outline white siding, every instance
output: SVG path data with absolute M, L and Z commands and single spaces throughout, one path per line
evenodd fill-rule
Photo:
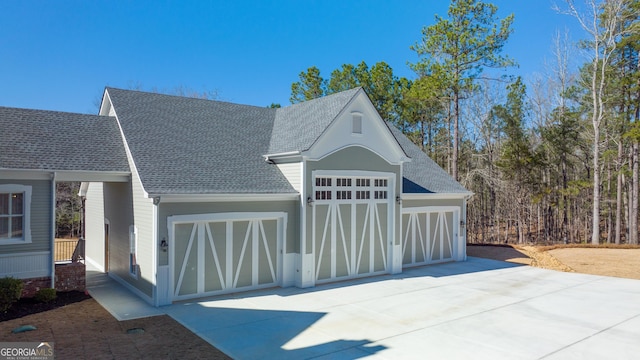
M 86 242 L 85 249 L 85 255 L 89 263 L 97 268 L 101 271 L 105 270 L 104 224 L 105 224 L 104 204 L 103 183 L 90 183 L 87 190 L 85 205 L 85 217 L 86 221 L 85 228 L 85 238 Z
M 301 192 L 302 190 L 302 162 L 297 162 L 295 163 L 289 163 L 277 164 L 277 166 L 282 173 L 287 179 L 292 186 L 296 191 Z
M 23 279 L 42 277 L 46 277 L 50 276 L 51 268 L 51 254 L 48 250 L 43 252 L 4 254 L 0 255 L 0 277 L 5 277 L 5 276 Z
M 136 286 L 144 292 L 151 291 L 150 285 L 156 284 L 156 263 L 155 259 L 156 253 L 154 225 L 155 226 L 153 199 L 147 198 L 136 170 L 132 174 L 133 215 L 135 223 L 131 224 L 136 226 L 138 232 L 137 245 L 137 262 L 139 266 L 139 279 L 140 285 Z M 151 292 L 147 294 L 151 297 Z

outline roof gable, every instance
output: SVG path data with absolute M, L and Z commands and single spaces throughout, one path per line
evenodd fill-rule
M 332 121 L 326 127 L 322 133 L 311 147 L 305 154 L 309 159 L 320 159 L 342 148 L 355 145 L 364 147 L 376 153 L 390 163 L 399 164 L 409 160 L 405 153 L 396 140 L 368 97 L 364 90 L 360 88 Z M 354 130 L 354 120 L 360 124 L 358 129 Z

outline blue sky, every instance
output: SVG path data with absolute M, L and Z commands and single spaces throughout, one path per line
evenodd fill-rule
M 106 86 L 125 88 L 139 87 L 171 90 L 179 86 L 196 90 L 217 90 L 221 100 L 267 107 L 272 103 L 289 104 L 291 82 L 297 81 L 299 73 L 315 64 L 327 78 L 332 70 L 345 63 L 358 63 L 363 60 L 370 66 L 379 61 L 386 61 L 398 76 L 414 77 L 406 63 L 417 61 L 417 55 L 408 47 L 420 40 L 422 26 L 433 24 L 435 13 L 445 17 L 449 2 L 444 0 L 414 1 L 285 0 L 281 1 L 65 1 L 1 1 L 0 8 L 0 106 L 92 113 L 98 112 L 95 103 Z M 574 18 L 552 11 L 553 0 L 495 0 L 501 18 L 511 13 L 515 14 L 514 32 L 504 52 L 517 61 L 521 66 L 508 72 L 530 78 L 533 73 L 544 71 L 544 59 L 551 59 L 552 39 L 555 32 L 567 28 L 574 40 L 584 37 Z

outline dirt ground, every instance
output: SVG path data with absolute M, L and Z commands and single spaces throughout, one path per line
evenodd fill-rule
M 529 265 L 553 270 L 584 273 L 598 275 L 636 279 L 640 279 L 640 248 L 566 247 L 511 246 L 473 245 L 467 245 L 467 255 Z
M 89 299 L 52 310 L 8 321 L 0 322 L 0 342 L 54 342 L 54 356 L 59 359 L 228 359 L 230 358 L 166 315 L 119 322 L 113 317 L 93 299 Z M 11 330 L 24 325 L 34 325 L 36 330 L 15 334 Z M 144 329 L 144 333 L 127 333 L 131 329 Z
M 166 315 L 142 319 L 119 322 L 113 317 L 92 298 L 62 307 L 12 320 L 0 322 L 0 342 L 53 342 L 56 357 L 60 359 L 229 359 L 227 356 Z M 575 272 L 640 279 L 640 248 L 631 249 L 585 248 L 549 248 L 529 246 L 483 246 L 471 245 L 467 247 L 468 255 L 535 266 L 554 270 Z M 37 330 L 16 334 L 12 334 L 12 330 L 23 325 L 34 325 Z M 131 329 L 144 329 L 144 333 L 127 333 Z

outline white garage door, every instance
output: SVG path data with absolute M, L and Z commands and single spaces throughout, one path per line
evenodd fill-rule
M 173 301 L 203 296 L 249 290 L 278 285 L 281 277 L 281 254 L 284 233 L 283 222 L 285 215 L 281 213 L 228 213 L 220 214 L 172 216 L 168 220 L 171 235 L 170 278 Z
M 407 208 L 403 209 L 402 221 L 403 237 L 402 249 L 403 255 L 403 266 L 407 267 L 455 260 L 458 248 L 458 229 L 459 207 L 423 207 L 421 208 Z
M 393 196 L 391 178 L 378 176 L 371 177 L 363 176 L 352 177 L 340 176 L 315 176 L 313 193 L 314 199 L 312 231 L 315 262 L 315 277 L 316 283 L 326 282 L 355 277 L 387 272 L 388 268 L 388 256 L 389 219 L 393 210 L 392 200 Z

